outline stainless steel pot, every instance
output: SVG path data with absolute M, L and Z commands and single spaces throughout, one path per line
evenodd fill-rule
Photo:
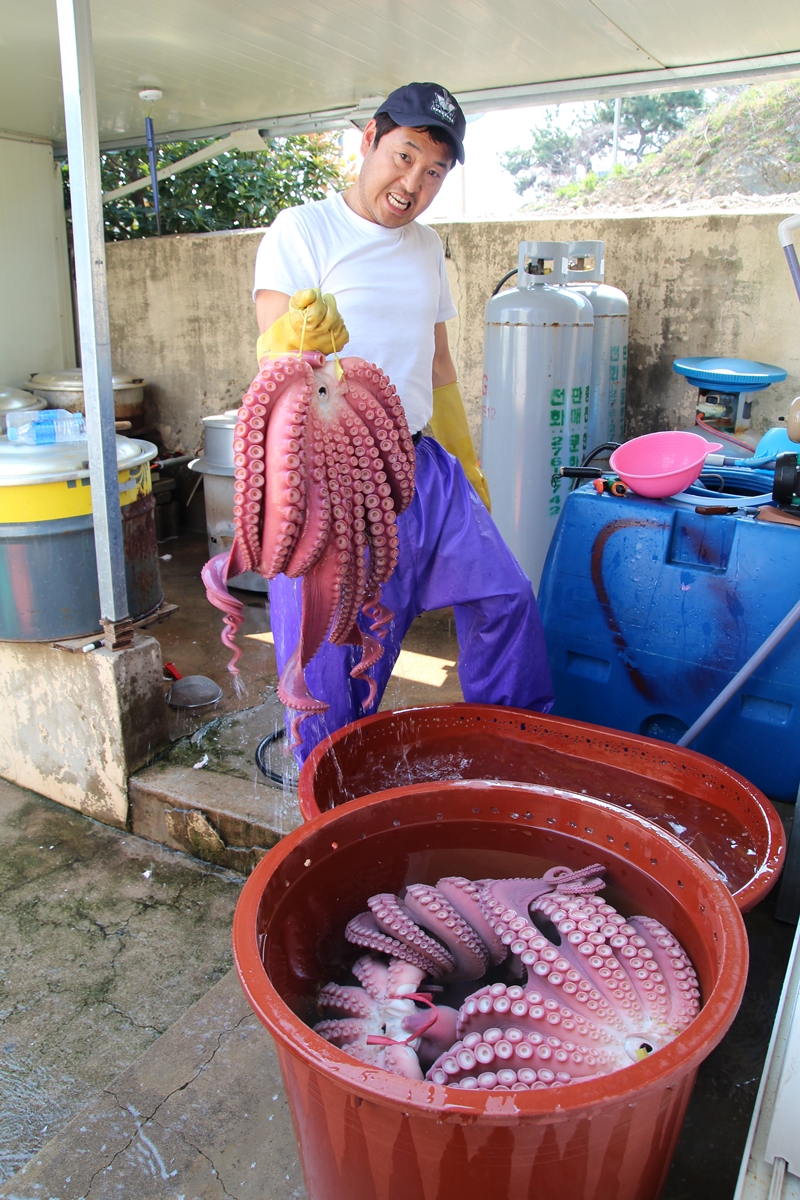
M 47 407 L 82 413 L 85 411 L 82 372 L 78 367 L 53 373 L 41 373 L 32 375 L 30 381 L 35 395 L 46 402 Z M 136 425 L 140 424 L 143 418 L 145 380 L 125 374 L 115 374 L 112 379 L 115 416 L 117 420 L 129 420 Z
M 204 476 L 204 494 L 209 552 L 210 556 L 229 551 L 233 541 L 234 530 L 233 521 L 234 477 L 233 447 L 234 429 L 238 419 L 238 410 L 229 410 L 225 413 L 203 418 L 204 432 L 204 454 L 190 462 L 188 468 Z M 257 572 L 246 572 L 229 581 L 233 587 L 255 592 L 266 593 L 267 583 Z
M 234 431 L 240 410 L 229 410 L 224 413 L 203 418 L 204 434 L 203 454 L 202 458 L 206 469 L 217 471 L 224 468 L 229 469 L 232 476 L 234 468 L 234 454 L 233 449 Z

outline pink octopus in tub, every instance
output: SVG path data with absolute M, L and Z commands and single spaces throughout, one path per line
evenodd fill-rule
M 360 958 L 352 969 L 361 986 L 325 985 L 318 997 L 319 1008 L 332 1014 L 313 1028 L 357 1058 L 405 1076 L 468 1089 L 535 1090 L 586 1080 L 629 1066 L 671 1042 L 699 1013 L 700 995 L 695 972 L 682 946 L 660 922 L 644 916 L 625 917 L 601 898 L 603 866 L 595 865 L 575 872 L 556 866 L 541 878 L 470 881 L 459 877 L 442 878 L 435 886 L 411 884 L 401 898 L 387 893 L 369 898 L 369 911 L 350 920 L 345 933 L 347 940 L 388 957 L 388 963 L 371 954 Z M 433 1004 L 432 990 L 481 978 L 504 963 L 514 982 L 483 983 L 457 1007 Z

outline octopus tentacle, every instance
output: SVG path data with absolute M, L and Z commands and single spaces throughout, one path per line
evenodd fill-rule
M 409 945 L 387 934 L 380 929 L 374 916 L 370 911 L 352 918 L 345 930 L 345 938 L 349 941 L 365 948 L 383 952 L 395 958 L 403 960 L 417 967 L 427 975 L 437 978 L 445 973 L 437 961 L 429 957 L 418 948 Z
M 343 358 L 341 364 L 354 400 L 354 405 L 372 433 L 374 428 L 383 437 L 373 435 L 391 472 L 391 478 L 398 491 L 398 513 L 404 511 L 413 497 L 413 470 L 410 480 L 408 465 L 415 463 L 415 453 L 403 408 L 395 389 L 388 379 L 376 366 L 355 358 Z
M 342 986 L 331 983 L 324 986 L 320 991 L 317 1002 L 320 1008 L 331 1010 L 342 1016 L 355 1017 L 361 1020 L 377 1019 L 380 1013 L 380 1009 L 376 1000 L 363 987 Z
M 369 898 L 368 904 L 380 929 L 386 934 L 414 950 L 423 954 L 436 965 L 439 974 L 451 975 L 455 965 L 455 960 L 449 951 L 439 942 L 416 924 L 410 911 L 391 893 L 383 893 Z
M 285 386 L 272 411 L 266 443 L 265 475 L 266 483 L 260 569 L 267 578 L 272 578 L 283 571 L 289 561 L 300 534 L 306 502 L 305 465 L 303 459 L 307 424 L 310 411 L 314 377 L 309 365 L 289 359 L 278 364 L 284 369 L 274 371 L 275 383 Z
M 697 976 L 685 952 L 676 939 L 659 921 L 643 916 L 631 916 L 628 925 L 636 931 L 629 944 L 638 950 L 637 957 L 628 959 L 628 966 L 635 969 L 637 978 L 641 978 L 640 969 L 635 966 L 638 958 L 647 970 L 654 986 L 649 999 L 657 998 L 659 1002 L 657 1012 L 650 1013 L 669 1033 L 682 1031 L 696 1015 L 700 997 Z M 667 979 L 670 985 L 663 988 Z M 639 939 L 645 943 L 642 947 Z
M 593 1021 L 591 1012 L 581 1011 L 577 1003 L 572 1009 L 562 1002 L 567 998 L 546 998 L 546 990 L 497 983 L 478 990 L 466 999 L 459 1010 L 457 1031 L 460 1038 L 471 1032 L 482 1032 L 498 1024 L 513 1024 L 524 1029 L 537 1029 L 545 1034 L 573 1038 L 595 1047 L 593 1052 L 608 1051 L 619 1043 L 618 1031 L 610 1031 L 600 1022 Z
M 379 1000 L 416 993 L 426 972 L 403 960 L 392 958 L 387 966 L 370 955 L 364 955 L 352 966 L 352 972 L 364 989 L 375 999 Z
M 215 556 L 206 563 L 201 570 L 201 577 L 206 590 L 208 600 L 223 613 L 223 630 L 220 640 L 233 652 L 228 668 L 234 676 L 239 674 L 238 662 L 241 652 L 236 643 L 236 635 L 244 619 L 244 608 L 241 602 L 229 593 L 227 586 L 229 575 L 235 576 L 248 568 L 243 554 L 235 544 L 231 554 L 223 553 Z
M 412 884 L 406 890 L 403 898 L 405 906 L 420 925 L 431 932 L 447 946 L 455 961 L 455 969 L 448 975 L 451 981 L 477 979 L 486 972 L 489 962 L 488 950 L 474 930 L 447 900 L 441 891 L 421 884 Z
M 364 586 L 366 541 L 364 529 L 360 527 L 363 520 L 363 507 L 360 501 L 360 480 L 356 479 L 357 463 L 342 421 L 334 427 L 333 435 L 337 451 L 338 467 L 342 500 L 340 517 L 334 521 L 334 529 L 337 533 L 337 544 L 348 557 L 342 562 L 344 568 L 337 612 L 330 631 L 329 640 L 334 644 L 343 644 L 353 627 L 359 610 L 361 594 Z
M 508 953 L 508 947 L 494 931 L 493 927 L 483 914 L 479 899 L 484 885 L 469 880 L 463 877 L 454 876 L 440 879 L 436 885 L 437 889 L 451 905 L 469 924 L 476 932 L 487 949 L 491 962 L 496 965 L 503 961 Z
M 317 1023 L 313 1026 L 314 1032 L 318 1033 L 327 1041 L 342 1048 L 348 1048 L 357 1043 L 366 1043 L 368 1036 L 375 1033 L 379 1026 L 376 1021 L 354 1018 L 329 1018 Z
M 359 1043 L 343 1047 L 351 1056 L 369 1065 L 381 1068 L 409 1079 L 420 1080 L 424 1078 L 417 1056 L 412 1048 L 403 1044 L 389 1045 L 367 1045 Z
M 440 1057 L 428 1072 L 427 1078 L 436 1083 L 471 1090 L 478 1088 L 490 1090 L 538 1090 L 567 1084 L 577 1079 L 590 1079 L 611 1069 L 606 1057 L 579 1049 L 574 1042 L 551 1035 L 546 1037 L 537 1031 L 525 1032 L 514 1026 L 504 1028 L 496 1025 L 482 1033 L 470 1033 Z
M 300 640 L 285 666 L 278 683 L 278 694 L 281 702 L 294 711 L 303 714 L 327 711 L 328 704 L 317 699 L 308 691 L 303 672 L 304 668 L 323 643 L 332 618 L 335 599 L 334 580 L 338 578 L 340 568 L 335 547 L 329 546 L 322 558 L 306 575 L 304 583 L 304 601 L 301 616 Z

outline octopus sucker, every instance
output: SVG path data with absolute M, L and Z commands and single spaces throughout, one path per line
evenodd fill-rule
M 361 679 L 383 654 L 382 638 L 393 614 L 381 603 L 381 588 L 391 577 L 398 559 L 397 519 L 414 497 L 416 455 L 401 401 L 385 375 L 374 365 L 357 358 L 343 359 L 341 378 L 332 362 L 316 351 L 264 360 L 244 398 L 234 433 L 234 541 L 230 554 L 217 556 L 204 566 L 202 575 L 209 600 L 223 612 L 223 642 L 234 652 L 227 668 L 238 675 L 235 639 L 243 618 L 243 605 L 228 593 L 227 580 L 249 569 L 270 579 L 281 573 L 304 578 L 300 641 L 282 672 L 278 693 L 283 703 L 296 713 L 292 726 L 296 738 L 299 724 L 308 714 L 325 712 L 329 705 L 308 693 L 303 669 L 327 638 L 334 644 L 360 644 L 363 654 L 351 673 Z M 377 684 L 368 677 L 369 691 L 362 708 L 373 704 Z M 369 623 L 369 633 L 360 629 L 361 614 Z
M 345 931 L 346 940 L 371 952 L 359 957 L 352 970 L 360 986 L 326 984 L 320 993 L 319 1008 L 334 1012 L 314 1027 L 317 1033 L 360 1059 L 403 1075 L 463 1089 L 538 1090 L 596 1078 L 632 1065 L 668 1044 L 690 1024 L 701 1008 L 696 974 L 683 947 L 664 925 L 649 916 L 624 916 L 602 898 L 604 868 L 597 864 L 576 871 L 556 866 L 539 879 L 469 880 L 457 876 L 440 879 L 436 885 L 410 884 L 401 897 L 382 892 L 369 898 L 369 911 L 352 918 Z M 462 980 L 477 985 L 465 999 Z M 496 979 L 505 963 L 506 981 Z M 441 993 L 435 1005 L 430 992 Z

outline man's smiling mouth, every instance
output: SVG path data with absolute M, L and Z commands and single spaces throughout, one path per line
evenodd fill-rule
M 400 212 L 405 212 L 411 207 L 411 198 L 404 197 L 397 193 L 387 192 L 387 199 L 390 206 Z

